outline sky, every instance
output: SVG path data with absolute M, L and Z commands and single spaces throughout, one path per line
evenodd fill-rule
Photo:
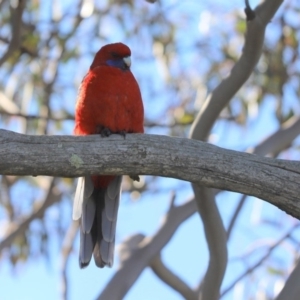
M 1 260 L 0 265 L 0 283 L 1 291 L 0 300 L 15 300 L 20 299 L 29 300 L 42 299 L 46 300 L 59 299 L 61 290 L 60 281 L 60 247 L 55 237 L 50 238 L 50 256 L 48 260 L 42 257 L 38 257 L 18 266 L 13 269 L 7 260 Z M 228 286 L 245 268 L 245 263 L 242 259 L 244 254 L 261 241 L 274 241 L 279 237 L 274 234 L 274 228 L 266 226 L 261 227 L 262 222 L 276 218 L 280 227 L 280 233 L 286 232 L 296 223 L 292 217 L 286 217 L 285 213 L 273 206 L 256 198 L 248 197 L 247 202 L 239 217 L 239 228 L 233 232 L 233 242 L 229 244 L 229 259 L 230 263 L 222 287 Z M 158 199 L 149 193 L 144 193 L 139 201 L 131 202 L 128 195 L 124 195 L 120 206 L 116 239 L 118 244 L 128 236 L 137 233 L 152 235 L 158 230 L 163 216 L 168 210 L 172 188 L 180 184 L 182 187 L 177 195 L 177 203 L 182 203 L 192 195 L 192 190 L 189 183 L 167 178 L 160 178 L 158 184 L 165 186 L 165 192 L 160 194 Z M 196 287 L 205 272 L 208 261 L 208 252 L 203 231 L 202 224 L 198 215 L 194 214 L 179 229 L 162 253 L 163 261 L 193 287 Z M 274 110 L 275 100 L 271 97 L 266 99 L 258 112 L 254 113 L 249 123 L 244 129 L 221 121 L 213 129 L 214 142 L 219 146 L 230 149 L 243 150 L 258 143 L 278 128 L 277 120 L 268 111 Z M 78 252 L 79 240 L 77 236 L 76 246 L 71 256 L 67 271 L 69 279 L 69 300 L 90 299 L 94 300 L 118 268 L 117 256 L 113 268 L 97 269 L 93 262 L 85 270 L 80 270 L 78 264 Z M 141 300 L 159 299 L 178 300 L 183 298 L 159 280 L 148 267 L 127 294 L 124 300 Z M 194 1 L 187 2 L 165 1 L 164 3 L 179 5 L 181 10 L 187 13 L 193 12 L 193 18 L 187 23 L 190 29 L 188 38 L 184 29 L 179 34 L 179 38 L 188 45 L 190 38 L 199 34 L 206 35 L 213 29 L 201 25 L 211 22 L 211 27 L 215 26 L 211 12 L 204 9 L 208 1 L 198 6 Z M 217 202 L 226 228 L 241 195 L 229 192 L 222 192 L 217 197 Z M 149 118 L 154 117 L 161 112 L 163 104 L 157 98 L 152 101 L 145 101 L 145 112 Z M 222 299 L 238 299 L 243 291 L 247 288 L 247 279 L 235 288 Z M 222 6 L 224 13 L 236 9 L 243 8 L 243 1 L 236 0 Z M 291 264 L 290 257 L 284 255 L 278 250 L 279 261 L 277 266 L 286 266 Z M 80 69 L 77 75 L 80 80 L 85 73 L 90 62 L 85 60 L 80 62 Z M 64 211 L 64 218 L 71 218 L 70 203 L 65 199 L 63 203 Z M 159 66 L 150 63 L 148 70 L 151 75 L 159 81 L 157 73 Z M 54 220 L 58 217 L 57 206 L 49 209 L 47 213 Z M 262 270 L 252 277 L 257 280 L 258 284 L 265 284 L 270 288 L 267 282 L 262 282 L 258 277 L 265 273 Z M 110 37 L 113 26 L 109 24 L 103 29 Z M 247 264 L 253 263 L 259 258 L 259 254 L 251 256 Z M 133 64 L 132 71 L 138 73 L 143 72 L 142 68 Z M 71 135 L 73 124 L 68 122 L 67 129 Z M 48 14 L 46 3 L 41 18 Z M 148 133 L 164 134 L 164 130 L 155 132 L 151 129 Z M 71 112 L 74 108 L 72 103 L 68 103 L 68 108 Z M 219 5 L 219 1 L 209 1 L 211 5 Z M 122 33 L 118 33 L 112 40 L 122 37 Z M 59 99 L 54 99 L 53 105 L 59 105 Z M 160 89 L 160 82 L 153 81 L 156 86 Z M 296 230 L 294 235 L 299 239 L 300 233 Z M 76 95 L 76 91 L 70 91 L 70 96 Z M 68 1 L 63 4 L 68 6 Z M 185 62 L 188 63 L 188 55 Z M 277 288 L 274 283 L 273 289 Z

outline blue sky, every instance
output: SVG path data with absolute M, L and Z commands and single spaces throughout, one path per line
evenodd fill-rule
M 48 260 L 40 256 L 25 263 L 20 263 L 13 269 L 8 261 L 1 259 L 0 271 L 1 300 L 34 299 L 60 299 L 60 246 L 54 232 L 49 241 L 50 256 Z M 245 263 L 240 257 L 258 242 L 266 239 L 275 240 L 290 228 L 296 221 L 269 203 L 250 197 L 239 217 L 239 224 L 233 233 L 232 240 L 229 245 L 229 254 L 230 264 L 227 270 L 223 286 L 228 286 L 245 268 Z M 157 186 L 163 186 L 166 190 L 157 196 L 149 193 L 144 193 L 138 201 L 132 202 L 128 194 L 123 195 L 123 200 L 120 206 L 116 240 L 118 244 L 128 236 L 137 233 L 154 234 L 159 227 L 161 219 L 168 209 L 170 196 L 170 192 L 180 184 L 181 188 L 177 194 L 177 203 L 182 203 L 192 195 L 190 184 L 173 179 L 162 178 L 157 181 Z M 163 251 L 162 256 L 165 263 L 193 287 L 197 286 L 206 269 L 208 261 L 208 252 L 199 217 L 195 214 L 180 227 L 171 241 Z M 243 150 L 258 143 L 278 128 L 277 120 L 269 111 L 274 111 L 275 99 L 270 97 L 263 102 L 258 113 L 253 115 L 251 120 L 242 128 L 226 121 L 219 121 L 213 129 L 214 142 L 221 147 L 239 150 Z M 92 261 L 88 268 L 80 270 L 78 264 L 78 249 L 79 241 L 77 236 L 76 246 L 71 256 L 67 271 L 69 279 L 69 300 L 95 299 L 117 269 L 118 263 L 117 257 L 113 268 L 97 269 Z M 163 87 L 159 66 L 153 61 L 144 62 L 143 65 L 134 64 L 140 61 L 135 53 L 139 53 L 137 41 L 131 40 L 130 44 L 133 54 L 133 72 L 141 80 L 140 85 L 144 97 L 146 117 L 150 119 L 155 118 L 170 104 L 164 101 L 163 96 L 152 99 L 143 88 L 143 76 L 154 78 L 155 90 L 160 91 Z M 178 6 L 169 18 L 175 18 L 181 13 L 191 16 L 178 32 L 178 39 L 182 40 L 182 47 L 188 47 L 194 37 L 206 33 L 199 31 L 199 23 L 204 14 L 212 13 L 208 9 L 220 5 L 220 1 L 205 1 L 199 5 L 196 1 L 185 2 L 163 1 L 166 7 L 174 4 Z M 125 300 L 167 299 L 172 300 L 182 299 L 180 295 L 170 289 L 153 275 L 152 271 L 147 268 L 126 296 Z M 218 194 L 217 201 L 225 226 L 227 226 L 240 196 L 236 193 L 225 192 Z M 63 209 L 65 219 L 71 218 L 71 203 L 66 196 L 61 206 L 55 206 L 47 211 L 50 226 L 59 216 L 58 210 Z M 91 62 L 92 57 L 88 55 L 76 63 L 77 70 L 74 76 L 79 83 Z M 72 101 L 62 103 L 60 98 L 51 99 L 54 108 L 64 105 L 73 113 L 77 89 L 66 91 Z M 104 30 L 109 41 L 124 40 L 124 33 L 115 30 L 108 20 L 108 27 Z M 243 1 L 236 0 L 222 5 L 219 12 L 224 15 L 235 9 L 243 9 Z M 277 255 L 279 267 L 291 264 L 291 256 L 282 255 L 280 248 Z M 279 233 L 271 226 L 261 226 L 265 220 L 274 219 L 275 215 L 280 227 Z M 96 48 L 100 46 L 100 41 L 92 41 L 94 43 L 82 45 L 81 52 L 90 51 L 89 47 Z M 67 80 L 72 68 L 66 65 L 61 73 L 61 80 Z M 60 133 L 72 134 L 73 123 L 68 121 Z M 238 299 L 239 290 L 235 289 L 223 298 L 225 299 Z M 48 17 L 49 3 L 45 3 L 40 18 Z M 182 65 L 192 63 L 188 52 L 181 61 Z M 149 129 L 148 133 L 165 134 L 165 129 Z M 253 264 L 260 255 L 254 254 L 246 263 Z M 263 269 L 253 276 L 259 282 L 259 277 L 265 274 Z M 18 123 L 11 123 L 9 129 L 18 131 Z M 152 45 L 147 45 L 146 52 L 152 53 Z M 205 57 L 202 68 L 198 69 L 200 73 L 205 71 Z M 22 186 L 18 192 L 22 195 L 22 189 L 28 191 L 28 187 Z M 246 289 L 248 281 L 244 279 L 242 289 Z M 65 1 L 62 7 L 69 7 L 70 1 Z M 297 153 L 292 153 L 290 158 L 297 159 Z M 299 110 L 299 105 L 294 102 L 291 104 Z M 299 239 L 299 232 L 295 231 L 295 236 Z M 218 45 L 218 41 L 212 40 L 211 43 Z M 185 35 L 188 27 L 190 35 Z M 212 22 L 211 26 L 219 26 Z M 86 29 L 82 28 L 83 35 Z

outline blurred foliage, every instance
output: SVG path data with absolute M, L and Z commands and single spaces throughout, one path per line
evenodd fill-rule
M 134 0 L 106 1 L 81 0 L 71 1 L 51 1 L 29 0 L 23 12 L 19 47 L 13 51 L 1 66 L 0 73 L 0 127 L 28 134 L 72 134 L 74 109 L 77 89 L 91 62 L 94 54 L 102 45 L 111 42 L 122 41 L 130 46 L 133 54 L 133 71 L 140 85 L 144 99 L 147 131 L 179 136 L 187 136 L 189 128 L 206 97 L 229 72 L 241 53 L 246 26 L 242 8 L 225 7 L 216 2 L 209 3 L 160 1 L 154 4 Z M 216 125 L 221 124 L 226 129 L 232 124 L 243 130 L 255 119 L 267 99 L 272 99 L 275 108 L 270 113 L 280 125 L 295 115 L 299 115 L 300 71 L 299 49 L 300 27 L 300 2 L 295 0 L 287 1 L 267 29 L 265 46 L 259 63 L 251 77 L 222 113 Z M 20 178 L 1 176 L 0 212 L 1 218 L 1 237 L 2 241 L 31 215 L 45 199 L 47 193 L 54 198 L 59 190 L 63 195 L 51 203 L 51 208 L 24 225 L 24 230 L 1 253 L 1 259 L 8 258 L 13 264 L 40 255 L 47 257 L 49 238 L 57 238 L 60 245 L 71 220 L 60 216 L 69 214 L 74 187 L 71 179 L 56 179 L 54 187 L 49 184 L 49 178 Z M 7 52 L 13 34 L 12 17 L 15 8 L 11 6 L 14 1 L 2 0 L 0 4 L 0 58 Z M 132 195 L 132 199 L 138 199 L 143 191 L 150 192 L 157 187 L 156 178 L 148 177 L 138 186 L 126 177 L 123 190 Z M 267 271 L 283 277 L 283 270 L 269 267 Z M 252 144 L 260 141 L 252 139 Z

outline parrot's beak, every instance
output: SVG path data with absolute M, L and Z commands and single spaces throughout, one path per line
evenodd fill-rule
M 123 58 L 124 62 L 129 69 L 131 65 L 131 58 L 132 57 L 128 56 Z

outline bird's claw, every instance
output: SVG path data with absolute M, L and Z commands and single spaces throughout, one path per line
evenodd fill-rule
M 112 133 L 110 129 L 101 125 L 98 125 L 96 129 L 96 134 L 101 134 L 101 137 L 109 137 Z
M 101 134 L 101 137 L 108 137 L 112 134 L 114 133 L 114 132 L 113 132 L 107 127 L 101 126 L 103 125 L 98 125 L 96 129 L 96 134 Z M 125 140 L 127 132 L 125 130 L 121 130 L 123 131 L 115 132 L 117 134 L 120 134 Z
M 124 130 L 122 131 L 120 131 L 119 133 L 125 140 L 127 132 Z
M 106 127 L 102 129 L 101 134 L 102 137 L 109 137 L 112 133 L 110 129 Z

